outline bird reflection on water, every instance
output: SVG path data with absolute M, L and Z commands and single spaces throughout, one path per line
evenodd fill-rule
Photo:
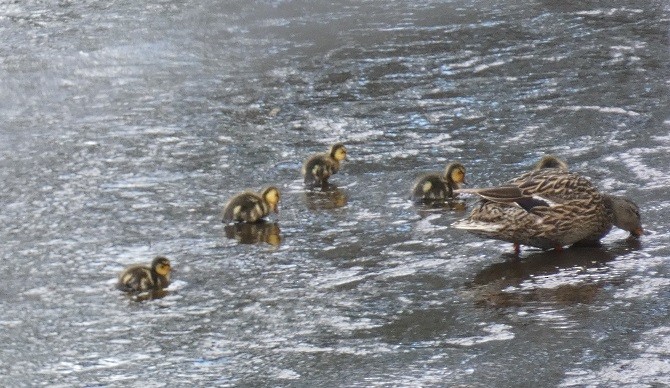
M 460 213 L 466 211 L 467 207 L 465 200 L 461 199 L 452 199 L 448 200 L 439 200 L 428 202 L 421 203 L 417 207 L 417 212 L 421 218 L 425 218 L 429 216 L 438 212 L 452 211 Z
M 281 237 L 279 225 L 275 222 L 257 222 L 255 223 L 239 223 L 229 224 L 224 227 L 225 234 L 227 238 L 234 239 L 243 244 L 267 243 L 273 246 L 278 246 L 281 242 Z
M 520 259 L 516 256 L 506 261 L 490 265 L 478 272 L 469 286 L 474 293 L 474 300 L 477 305 L 492 307 L 517 307 L 532 303 L 552 303 L 562 305 L 593 302 L 601 289 L 608 284 L 616 283 L 617 279 L 601 275 L 593 270 L 606 267 L 607 263 L 628 252 L 641 249 L 639 240 L 629 239 L 619 242 L 613 247 L 572 248 L 561 251 L 545 251 L 534 253 Z M 568 283 L 562 282 L 556 287 L 544 287 L 535 283 L 534 278 L 558 276 L 562 272 L 572 271 L 577 273 L 572 277 L 579 282 Z M 526 281 L 535 285 L 525 286 Z
M 138 293 L 130 293 L 123 295 L 134 302 L 142 302 L 157 299 L 161 299 L 165 297 L 171 293 L 165 289 L 159 289 Z
M 328 184 L 320 189 L 306 190 L 305 193 L 305 198 L 308 210 L 323 210 L 334 209 L 343 207 L 347 204 L 348 198 L 347 194 L 336 186 L 331 184 Z

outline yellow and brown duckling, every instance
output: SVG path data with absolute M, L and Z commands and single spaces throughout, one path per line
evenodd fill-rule
M 271 212 L 278 213 L 278 203 L 280 199 L 280 192 L 276 187 L 271 186 L 258 193 L 248 191 L 237 195 L 228 201 L 224 208 L 223 215 L 223 222 L 227 223 L 232 221 L 253 223 L 261 220 Z
M 463 192 L 474 193 L 481 197 L 479 204 L 473 209 L 469 217 L 453 224 L 454 228 L 463 229 L 483 237 L 513 242 L 516 254 L 520 253 L 520 244 L 537 247 L 544 250 L 553 249 L 561 250 L 563 246 L 589 244 L 595 243 L 603 237 L 615 226 L 631 233 L 631 237 L 639 237 L 643 232 L 638 206 L 631 199 L 601 193 L 588 179 L 578 174 L 555 168 L 543 168 L 522 175 L 499 187 L 459 190 Z
M 446 168 L 443 176 L 436 174 L 427 174 L 422 176 L 416 181 L 412 190 L 412 200 L 416 202 L 425 203 L 429 203 L 454 199 L 457 195 L 454 190 L 459 189 L 461 184 L 465 184 L 465 167 L 459 163 L 450 163 Z
M 137 292 L 158 291 L 169 286 L 170 280 L 170 274 L 172 269 L 169 261 L 166 257 L 158 256 L 152 262 L 150 267 L 140 264 L 127 267 L 119 276 L 117 284 L 118 289 L 125 292 Z
M 328 180 L 332 174 L 336 174 L 339 170 L 341 161 L 346 160 L 347 156 L 347 151 L 345 147 L 342 143 L 337 143 L 330 147 L 328 152 L 313 155 L 306 160 L 303 165 L 302 172 L 305 184 L 311 186 L 321 186 L 323 187 L 328 185 Z

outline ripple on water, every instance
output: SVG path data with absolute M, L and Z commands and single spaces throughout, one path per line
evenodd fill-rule
M 453 338 L 444 340 L 444 342 L 448 344 L 469 347 L 493 341 L 508 341 L 514 339 L 515 337 L 512 326 L 504 324 L 489 324 L 491 325 L 480 324 L 481 330 L 484 334 L 480 335 L 460 338 Z
M 566 376 L 560 384 L 561 387 L 581 386 L 599 386 L 603 384 L 614 386 L 670 386 L 670 327 L 662 326 L 642 333 L 641 340 L 633 344 L 631 350 L 638 352 L 637 357 L 610 362 L 598 369 L 576 368 L 566 371 Z

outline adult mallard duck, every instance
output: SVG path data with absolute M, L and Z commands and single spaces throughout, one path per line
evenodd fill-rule
M 227 238 L 234 239 L 243 244 L 252 244 L 264 242 L 274 246 L 280 245 L 281 239 L 280 229 L 278 223 L 262 222 L 257 222 L 255 223 L 237 223 L 225 225 L 224 231 Z
M 513 242 L 516 253 L 520 252 L 520 244 L 537 247 L 543 249 L 561 249 L 565 246 L 583 242 L 595 242 L 607 234 L 615 226 L 630 232 L 632 236 L 639 237 L 642 233 L 642 229 L 638 207 L 634 202 L 627 198 L 600 193 L 588 179 L 577 174 L 554 168 L 547 168 L 530 172 L 512 180 L 504 186 L 480 189 L 458 190 L 479 195 L 482 199 L 472 211 L 469 217 L 453 224 L 454 228 L 463 229 L 484 237 Z
M 272 211 L 278 214 L 278 203 L 280 199 L 280 194 L 278 188 L 271 186 L 258 193 L 248 191 L 237 195 L 228 201 L 224 208 L 223 215 L 223 222 L 229 222 L 233 221 L 242 222 L 256 222 L 262 219 Z
M 331 146 L 328 152 L 313 155 L 306 160 L 303 165 L 302 172 L 305 184 L 311 186 L 327 186 L 329 177 L 339 171 L 341 161 L 346 160 L 347 156 L 347 151 L 345 147 L 342 143 L 338 143 L 332 146 Z
M 429 203 L 438 201 L 442 201 L 455 198 L 458 195 L 453 192 L 460 187 L 460 185 L 465 183 L 465 169 L 463 165 L 459 163 L 451 163 L 446 166 L 444 176 L 436 174 L 427 174 L 418 178 L 413 187 L 411 196 L 412 200 L 416 202 Z
M 126 268 L 119 276 L 117 284 L 118 289 L 125 292 L 135 292 L 158 291 L 168 286 L 170 282 L 170 274 L 172 269 L 169 261 L 166 257 L 158 256 L 152 262 L 150 267 L 143 265 L 133 265 Z

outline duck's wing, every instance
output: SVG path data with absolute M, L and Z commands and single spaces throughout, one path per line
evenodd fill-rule
M 456 190 L 457 193 L 470 193 L 475 194 L 487 201 L 503 204 L 515 205 L 520 207 L 529 212 L 534 208 L 540 206 L 548 207 L 552 206 L 556 203 L 551 199 L 525 191 L 521 187 L 512 185 L 506 185 L 504 186 L 476 189 L 466 189 Z
M 489 201 L 500 203 L 511 203 L 525 196 L 518 186 L 512 185 L 505 185 L 503 186 L 483 188 L 459 189 L 454 191 L 458 193 L 466 193 L 475 194 Z

